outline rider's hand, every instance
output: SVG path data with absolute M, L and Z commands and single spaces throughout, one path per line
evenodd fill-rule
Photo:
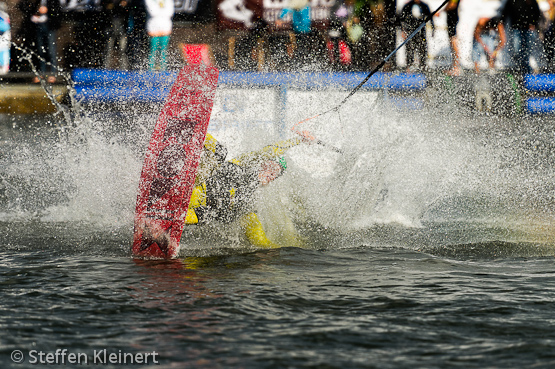
M 315 141 L 315 137 L 311 135 L 309 131 L 303 130 L 305 131 L 297 131 L 297 133 L 301 136 L 303 143 L 307 143 L 310 144 L 314 142 Z

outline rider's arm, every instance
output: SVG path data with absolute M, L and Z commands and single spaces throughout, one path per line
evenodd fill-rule
M 270 145 L 266 146 L 260 150 L 247 153 L 239 156 L 231 160 L 231 162 L 244 167 L 247 166 L 254 166 L 268 160 L 277 159 L 285 153 L 289 149 L 302 143 L 302 139 L 298 138 L 292 138 L 292 139 L 280 141 Z
M 292 139 L 280 141 L 276 143 L 267 146 L 262 149 L 262 151 L 272 156 L 273 157 L 277 157 L 281 156 L 289 149 L 302 143 L 302 140 L 299 138 L 292 138 Z

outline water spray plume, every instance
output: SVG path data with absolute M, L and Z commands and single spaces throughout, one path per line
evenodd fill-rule
M 68 90 L 68 96 L 70 100 L 70 106 L 72 107 L 72 111 L 81 111 L 79 103 L 76 98 L 76 92 L 74 84 L 69 73 L 45 60 L 45 59 L 33 51 L 22 47 L 13 42 L 12 43 L 13 47 L 22 53 L 19 59 L 20 62 L 24 60 L 28 62 L 34 75 L 39 79 L 41 86 L 45 92 L 47 97 L 56 108 L 55 116 L 61 115 L 66 124 L 67 127 L 75 127 L 76 123 L 73 118 L 70 109 L 59 102 L 53 92 L 52 87 L 44 78 L 42 78 L 33 60 L 33 57 L 37 58 L 42 62 L 47 64 L 56 70 L 56 73 L 62 77 L 66 82 Z M 65 127 L 61 127 L 62 132 Z

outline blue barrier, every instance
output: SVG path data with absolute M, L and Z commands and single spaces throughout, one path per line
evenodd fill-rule
M 117 71 L 94 69 L 75 69 L 71 75 L 76 87 L 77 98 L 84 102 L 120 103 L 129 101 L 138 102 L 163 102 L 168 94 L 177 76 L 177 72 Z M 357 86 L 367 75 L 363 72 L 335 73 L 331 72 L 285 73 L 241 72 L 221 71 L 218 84 L 223 87 L 262 87 L 278 89 L 278 103 L 281 107 L 279 118 L 283 123 L 287 92 L 288 89 L 299 89 L 303 90 L 333 88 L 349 90 Z M 403 74 L 377 73 L 360 89 L 368 91 L 382 89 L 386 91 L 423 91 L 427 86 L 427 78 L 421 74 Z M 534 92 L 555 93 L 555 74 L 524 76 L 523 85 L 526 90 Z M 527 111 L 532 114 L 555 114 L 555 97 L 527 98 L 526 105 Z M 418 110 L 424 107 L 424 101 L 417 97 L 409 97 L 389 96 L 391 105 L 404 110 Z
M 555 112 L 555 97 L 545 97 L 543 98 L 529 98 L 526 103 L 526 106 L 529 113 L 534 114 L 547 114 Z
M 72 74 L 72 78 L 75 84 L 78 98 L 85 102 L 121 102 L 125 101 L 150 102 L 160 102 L 164 100 L 177 76 L 177 72 L 114 71 L 93 69 L 75 69 Z M 273 73 L 221 71 L 218 84 L 222 86 L 235 87 L 271 87 L 284 89 L 291 88 L 308 89 L 331 88 L 353 89 L 367 76 L 365 72 L 341 73 L 322 72 L 300 73 Z M 420 91 L 426 88 L 427 83 L 425 75 L 419 74 L 404 74 L 376 73 L 361 89 L 370 90 L 385 89 L 395 91 Z
M 171 85 L 153 88 L 139 88 L 131 86 L 111 86 L 107 87 L 103 86 L 77 86 L 75 87 L 77 98 L 84 102 L 122 103 L 127 101 L 142 102 L 160 102 L 164 101 L 170 91 Z
M 281 87 L 306 89 L 331 87 L 334 88 L 355 88 L 367 75 L 367 73 L 361 72 L 340 73 L 336 72 L 284 73 L 239 72 L 238 72 L 221 72 L 218 83 L 225 85 Z M 373 90 L 385 88 L 389 90 L 408 91 L 419 91 L 425 89 L 427 84 L 425 75 L 419 74 L 401 74 L 397 75 L 386 73 L 376 73 L 361 89 Z
M 555 92 L 555 74 L 539 74 L 537 75 L 528 75 L 524 76 L 523 84 L 526 89 L 530 91 L 537 92 Z
M 94 69 L 74 69 L 71 76 L 76 86 L 115 86 L 119 87 L 134 86 L 154 86 L 167 85 L 171 86 L 177 77 L 177 72 L 156 72 L 134 71 L 121 71 Z

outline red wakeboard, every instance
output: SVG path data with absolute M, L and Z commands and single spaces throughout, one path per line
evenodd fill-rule
M 154 259 L 168 259 L 177 257 L 186 214 L 195 180 L 200 157 L 208 126 L 219 74 L 218 69 L 197 64 L 185 66 L 180 72 L 172 88 L 158 119 L 147 150 L 140 181 L 136 206 L 132 252 L 135 257 Z

